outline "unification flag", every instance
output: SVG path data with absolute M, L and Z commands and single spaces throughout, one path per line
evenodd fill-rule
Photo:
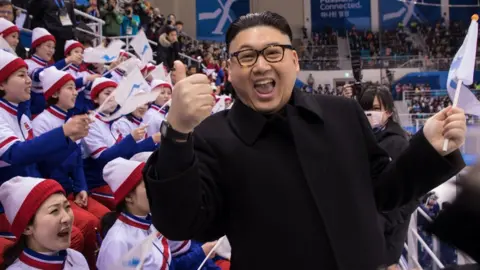
M 115 40 L 110 43 L 108 47 L 98 46 L 94 48 L 89 48 L 85 49 L 83 57 L 84 58 L 84 62 L 89 63 L 110 63 L 118 59 L 119 53 L 121 49 L 125 44 L 122 40 Z
M 130 45 L 131 46 L 142 61 L 143 65 L 153 61 L 153 52 L 145 33 L 143 30 L 140 30 L 135 37 L 131 40 Z
M 478 27 L 478 15 L 473 15 L 471 23 L 466 36 L 462 45 L 456 54 L 453 60 L 448 74 L 447 85 L 448 94 L 454 105 L 463 109 L 465 113 L 480 116 L 480 103 L 474 94 L 470 90 L 468 86 L 472 84 L 474 72 L 477 47 Z M 454 100 L 456 95 L 458 95 L 458 100 Z

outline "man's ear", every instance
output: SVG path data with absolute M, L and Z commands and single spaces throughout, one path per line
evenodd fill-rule
M 292 55 L 293 61 L 296 67 L 296 72 L 298 73 L 300 70 L 298 55 L 296 51 L 294 50 L 292 50 Z
M 56 92 L 52 94 L 53 99 L 54 98 L 58 98 L 59 96 L 59 91 L 56 91 Z

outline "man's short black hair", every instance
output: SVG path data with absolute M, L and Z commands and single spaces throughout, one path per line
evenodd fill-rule
M 181 21 L 176 21 L 175 25 L 183 25 L 185 24 Z
M 130 3 L 125 3 L 124 2 L 123 9 L 132 8 L 133 8 L 132 4 Z
M 229 50 L 230 43 L 231 43 L 238 33 L 246 29 L 258 26 L 269 26 L 274 28 L 278 30 L 282 33 L 288 36 L 292 42 L 293 38 L 292 31 L 286 19 L 282 16 L 278 14 L 268 11 L 257 13 L 251 13 L 241 16 L 234 21 L 229 27 L 226 34 L 226 40 L 227 50 Z

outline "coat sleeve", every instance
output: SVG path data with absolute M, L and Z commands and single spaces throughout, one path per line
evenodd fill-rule
M 82 142 L 87 156 L 91 157 L 101 164 L 105 165 L 107 163 L 112 160 L 116 158 L 121 157 L 128 159 L 133 155 L 136 147 L 136 143 L 131 134 L 124 138 L 119 142 L 109 147 L 108 146 L 103 138 L 103 135 L 95 125 L 90 128 L 88 136 L 84 138 Z
M 154 142 L 152 137 L 148 137 L 148 138 L 141 141 L 142 142 L 137 143 L 137 148 L 135 151 L 135 153 L 145 152 L 149 152 L 154 151 L 157 147 L 159 145 Z
M 220 178 L 220 172 L 219 159 L 209 145 L 198 133 L 194 132 L 193 137 L 184 143 L 177 143 L 166 139 L 162 141 L 161 145 L 150 157 L 144 170 L 144 179 L 146 179 L 146 187 L 152 214 L 152 220 L 155 227 L 171 240 L 196 239 L 206 242 L 216 240 L 225 235 L 223 207 L 223 195 L 217 182 Z M 177 207 L 164 207 L 173 204 Z
M 76 166 L 73 177 L 73 192 L 76 194 L 82 191 L 88 191 L 88 187 L 87 187 L 85 175 L 84 173 L 83 160 L 80 147 L 79 145 L 77 150 L 78 152 L 76 163 Z
M 429 191 L 443 183 L 452 177 L 461 170 L 465 166 L 462 156 L 458 150 L 444 157 L 439 154 L 428 141 L 424 135 L 423 129 L 416 133 L 409 142 L 409 146 L 400 154 L 396 160 L 390 162 L 389 157 L 384 150 L 379 147 L 374 136 L 367 119 L 359 104 L 355 101 L 351 101 L 354 105 L 363 135 L 364 142 L 370 162 L 370 172 L 372 180 L 377 207 L 382 211 L 387 211 L 408 203 L 421 197 Z
M 110 269 L 119 263 L 121 258 L 129 251 L 128 246 L 126 242 L 114 239 L 109 241 L 103 241 L 101 249 L 96 263 L 97 269 Z
M 117 140 L 120 139 L 120 140 L 126 137 L 131 134 L 132 130 L 130 130 L 130 127 L 125 122 L 125 118 L 123 117 L 114 122 L 111 127 L 112 133 L 115 134 Z
M 0 127 L 1 131 L 0 140 L 0 159 L 5 162 L 12 165 L 27 165 L 41 161 L 47 158 L 52 154 L 60 153 L 59 157 L 64 159 L 75 150 L 76 144 L 64 135 L 62 127 L 57 128 L 32 139 L 27 141 L 21 141 L 14 135 L 13 131 L 4 132 L 8 127 L 4 127 L 5 123 L 2 123 Z
M 205 258 L 206 256 L 201 246 L 199 245 L 193 245 L 188 252 L 181 255 L 173 258 L 173 264 L 176 270 L 184 270 L 197 269 Z M 202 270 L 206 270 L 221 269 L 217 267 L 211 259 L 208 259 Z

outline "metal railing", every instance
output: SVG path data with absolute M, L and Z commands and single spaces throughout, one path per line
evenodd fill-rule
M 446 90 L 434 90 L 422 91 L 408 90 L 406 91 L 402 91 L 403 95 L 402 98 L 403 102 L 407 103 L 408 105 L 408 102 L 417 98 L 425 97 L 432 98 L 439 98 L 448 96 L 448 91 Z M 476 95 L 480 95 L 480 90 L 472 89 L 470 90 Z
M 423 64 L 421 62 L 417 56 L 393 56 L 389 57 L 361 57 L 361 61 L 362 69 L 369 69 L 392 68 L 421 68 Z M 339 70 L 341 66 L 346 65 L 350 66 L 351 62 L 350 58 L 332 57 L 322 57 L 315 59 L 311 59 L 305 56 L 299 60 L 300 66 L 303 70 Z

